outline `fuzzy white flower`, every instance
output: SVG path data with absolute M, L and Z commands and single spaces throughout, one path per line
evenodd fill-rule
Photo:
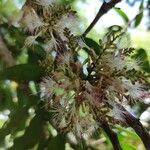
M 133 70 L 131 69 L 140 70 L 140 66 L 141 66 L 143 62 L 142 63 L 142 58 L 132 59 L 128 59 L 127 57 L 126 62 L 127 70 Z
M 125 89 L 127 89 L 130 96 L 134 99 L 138 99 L 143 97 L 146 93 L 144 90 L 142 85 L 137 82 L 136 81 L 134 85 L 131 81 L 132 80 L 125 79 L 125 77 L 122 81 L 123 83 L 123 87 L 124 85 Z
M 29 7 L 30 8 L 26 7 L 24 9 L 24 14 L 21 21 L 22 23 L 26 28 L 26 30 L 32 33 L 34 33 L 36 29 L 37 29 L 42 26 L 43 26 L 43 23 L 36 13 L 34 9 Z
M 68 28 L 71 32 L 72 34 L 77 35 L 79 32 L 80 34 L 80 31 L 77 17 L 72 14 L 68 13 L 70 14 L 67 14 L 63 16 L 62 17 L 59 22 L 58 22 L 56 26 L 57 30 L 57 31 L 60 35 L 63 40 L 66 40 L 66 38 L 63 33 L 65 28 Z
M 113 69 L 116 69 L 117 71 L 121 70 L 126 66 L 126 62 L 120 55 L 119 53 L 118 55 L 114 56 L 110 55 L 106 56 L 106 61 L 107 61 L 109 66 Z
M 44 6 L 48 6 L 58 2 L 58 0 L 36 0 L 36 3 L 39 5 Z
M 52 96 L 56 87 L 56 83 L 52 78 L 48 77 L 46 79 L 45 77 L 41 83 L 40 82 L 41 92 L 41 96 L 42 98 L 51 99 Z
M 67 52 L 63 54 L 63 56 L 62 54 L 60 58 L 61 60 L 61 64 L 65 64 L 69 66 L 71 61 L 72 59 L 73 61 L 73 56 L 72 58 L 73 54 L 72 56 L 71 52 Z
M 116 45 L 118 49 L 123 49 L 128 48 L 131 44 L 131 40 L 129 34 L 125 33 L 122 35 L 121 36 L 118 40 L 117 45 Z
M 125 121 L 123 116 L 123 112 L 119 106 L 114 102 L 111 103 L 112 109 L 112 113 L 115 119 L 119 120 L 124 122 Z

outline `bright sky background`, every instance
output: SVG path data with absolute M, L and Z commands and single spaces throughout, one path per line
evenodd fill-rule
M 78 0 L 77 5 L 80 9 L 79 9 L 81 13 L 85 16 L 89 24 L 91 22 L 97 13 L 102 3 L 100 0 L 87 0 L 84 2 L 80 0 Z M 105 28 L 115 24 L 122 25 L 124 23 L 120 16 L 116 13 L 114 9 L 112 9 L 106 14 L 102 17 L 95 27 L 96 30 L 98 30 L 102 28 Z M 120 8 L 126 13 L 130 20 L 131 20 L 137 15 L 140 2 L 137 2 L 135 6 L 132 7 L 125 3 L 125 0 L 121 1 L 123 2 L 117 4 L 116 6 Z M 146 21 L 146 17 L 142 22 L 140 26 L 140 28 L 145 28 Z M 147 13 L 145 12 L 144 12 L 145 14 Z

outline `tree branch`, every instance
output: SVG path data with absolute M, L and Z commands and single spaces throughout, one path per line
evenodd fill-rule
M 122 149 L 119 142 L 117 135 L 110 127 L 108 123 L 105 121 L 103 121 L 100 125 L 101 127 L 105 132 L 109 138 L 113 146 L 114 150 L 122 150 Z
M 121 111 L 121 116 L 125 123 L 134 129 L 134 130 L 141 139 L 146 149 L 146 150 L 150 150 L 150 136 L 147 130 L 144 128 L 139 119 L 136 118 L 131 114 L 122 106 L 119 104 L 117 104 Z
M 93 108 L 93 112 L 95 113 L 95 118 L 99 124 L 99 125 L 105 132 L 109 138 L 111 142 L 114 149 L 115 150 L 122 150 L 119 140 L 116 133 L 112 130 L 104 117 L 100 117 L 100 114 L 96 113 L 98 112 L 98 110 L 95 106 L 95 108 Z
M 122 0 L 111 0 L 111 1 L 107 3 L 105 2 L 103 3 L 98 12 L 96 16 L 92 22 L 83 34 L 82 36 L 85 37 L 95 25 L 101 17 L 105 14 L 111 9 L 118 3 Z

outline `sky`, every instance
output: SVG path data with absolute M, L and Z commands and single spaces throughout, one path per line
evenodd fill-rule
M 92 20 L 93 20 L 97 13 L 102 3 L 100 0 L 87 0 L 84 2 L 80 0 L 78 0 L 76 5 L 80 8 L 79 11 L 84 15 L 87 20 L 88 24 L 90 24 Z M 102 27 L 102 29 L 110 26 L 115 24 L 119 25 L 123 25 L 124 23 L 122 19 L 116 12 L 114 9 L 111 9 L 108 13 L 104 15 L 96 25 L 95 28 L 98 32 Z M 130 20 L 132 20 L 138 13 L 140 2 L 138 2 L 132 7 L 128 5 L 125 1 L 126 0 L 121 1 L 123 2 L 117 4 L 116 7 L 118 7 L 126 13 Z M 146 16 L 142 21 L 140 27 L 142 29 L 144 29 L 146 24 Z M 148 12 L 144 12 L 145 14 Z

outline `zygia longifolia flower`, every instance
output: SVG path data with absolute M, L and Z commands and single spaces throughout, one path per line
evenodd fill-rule
M 57 83 L 51 78 L 50 77 L 46 77 L 46 79 L 45 77 L 41 83 L 40 82 L 41 92 L 41 97 L 46 99 L 51 100 L 52 97 L 54 93 L 56 86 L 57 88 Z
M 93 86 L 87 81 L 85 85 L 85 88 L 86 90 L 84 94 L 85 94 L 85 97 L 89 102 L 90 103 L 93 105 L 97 106 L 98 108 L 99 104 L 101 107 L 103 100 L 102 102 L 103 98 L 103 95 L 104 97 L 103 92 L 101 86 L 102 85 Z
M 50 0 L 35 0 L 33 1 L 27 0 L 21 11 L 23 14 L 20 20 L 20 22 L 23 26 L 25 30 L 26 31 L 35 36 L 40 32 L 40 37 L 42 37 L 42 39 L 46 41 L 50 41 L 50 44 L 52 44 L 52 47 L 48 46 L 48 50 L 53 47 L 56 51 L 57 49 L 57 55 L 59 51 L 66 51 L 67 48 L 64 46 L 66 45 L 65 41 L 71 42 L 66 38 L 70 38 L 65 36 L 64 31 L 66 29 L 68 29 L 71 34 L 72 34 L 79 30 L 77 23 L 77 18 L 75 14 L 75 11 L 70 10 L 72 8 L 67 5 L 60 4 L 58 1 Z
M 24 6 L 23 11 L 24 12 L 22 18 L 21 17 L 21 22 L 25 28 L 25 30 L 31 33 L 32 35 L 34 32 L 38 32 L 39 28 L 43 26 L 44 24 L 37 14 L 36 12 L 32 7 L 28 6 Z
M 131 43 L 130 35 L 127 33 L 123 33 L 118 39 L 116 46 L 117 46 L 117 49 L 125 49 L 129 47 L 130 47 Z
M 63 54 L 62 55 L 60 58 L 60 62 L 62 65 L 66 65 L 66 67 L 71 65 L 70 64 L 72 61 L 73 63 L 73 54 L 70 52 L 66 52 Z
M 134 69 L 138 71 L 139 71 L 142 66 L 143 62 L 142 60 L 144 60 L 140 57 L 136 58 L 137 59 L 126 58 L 125 62 L 126 60 L 126 64 L 127 70 L 131 70 Z
M 121 56 L 119 52 L 117 55 L 110 54 L 106 55 L 106 57 L 105 58 L 108 63 L 108 65 L 109 65 L 111 69 L 115 70 L 116 68 L 117 71 L 122 70 L 124 70 L 122 69 L 126 67 L 126 62 L 122 56 Z
M 110 100 L 109 104 L 112 106 L 112 113 L 115 119 L 119 120 L 123 122 L 125 122 L 125 120 L 123 116 L 123 111 L 118 104 Z
M 65 132 L 71 131 L 75 133 L 80 137 L 84 133 L 97 125 L 97 117 L 104 118 L 111 122 L 112 114 L 110 117 L 109 113 L 113 110 L 114 117 L 125 122 L 125 114 L 127 113 L 123 108 L 119 107 L 125 100 L 130 102 L 133 100 L 141 99 L 149 95 L 144 89 L 143 83 L 146 83 L 143 78 L 141 83 L 141 71 L 138 67 L 141 62 L 142 61 L 130 59 L 134 48 L 128 48 L 130 41 L 128 35 L 121 30 L 121 27 L 117 26 L 109 28 L 109 30 L 100 46 L 101 53 L 98 56 L 93 49 L 88 47 L 80 36 L 76 36 L 79 30 L 77 17 L 75 12 L 71 10 L 71 8 L 65 5 L 61 5 L 52 0 L 47 0 L 39 1 L 41 0 L 31 1 L 27 0 L 23 9 L 23 15 L 21 21 L 25 29 L 31 33 L 31 36 L 26 39 L 25 43 L 26 47 L 31 45 L 39 35 L 43 40 L 45 42 L 48 53 L 46 54 L 53 59 L 47 60 L 48 56 L 43 62 L 39 63 L 46 68 L 46 76 L 40 84 L 41 92 L 41 98 L 47 100 L 48 106 L 47 111 L 51 111 L 53 114 L 50 122 L 59 130 Z M 84 47 L 88 48 L 87 53 L 88 56 L 82 65 L 79 59 L 80 52 Z M 84 72 L 85 68 L 88 72 Z
M 122 80 L 123 84 L 124 88 L 125 86 L 125 90 L 126 88 L 130 96 L 134 99 L 140 99 L 144 97 L 148 96 L 148 92 L 145 91 L 144 88 L 140 83 L 136 82 L 134 84 L 130 81 L 132 80 L 124 79 Z
M 44 6 L 46 7 L 51 5 L 56 4 L 60 1 L 58 0 L 36 0 L 35 3 L 39 5 Z
M 67 13 L 69 14 L 65 14 L 56 25 L 57 31 L 61 37 L 64 41 L 68 39 L 67 38 L 64 34 L 64 30 L 65 28 L 70 29 L 68 30 L 72 33 L 70 34 L 76 35 L 80 33 L 79 22 L 76 15 L 72 13 Z

